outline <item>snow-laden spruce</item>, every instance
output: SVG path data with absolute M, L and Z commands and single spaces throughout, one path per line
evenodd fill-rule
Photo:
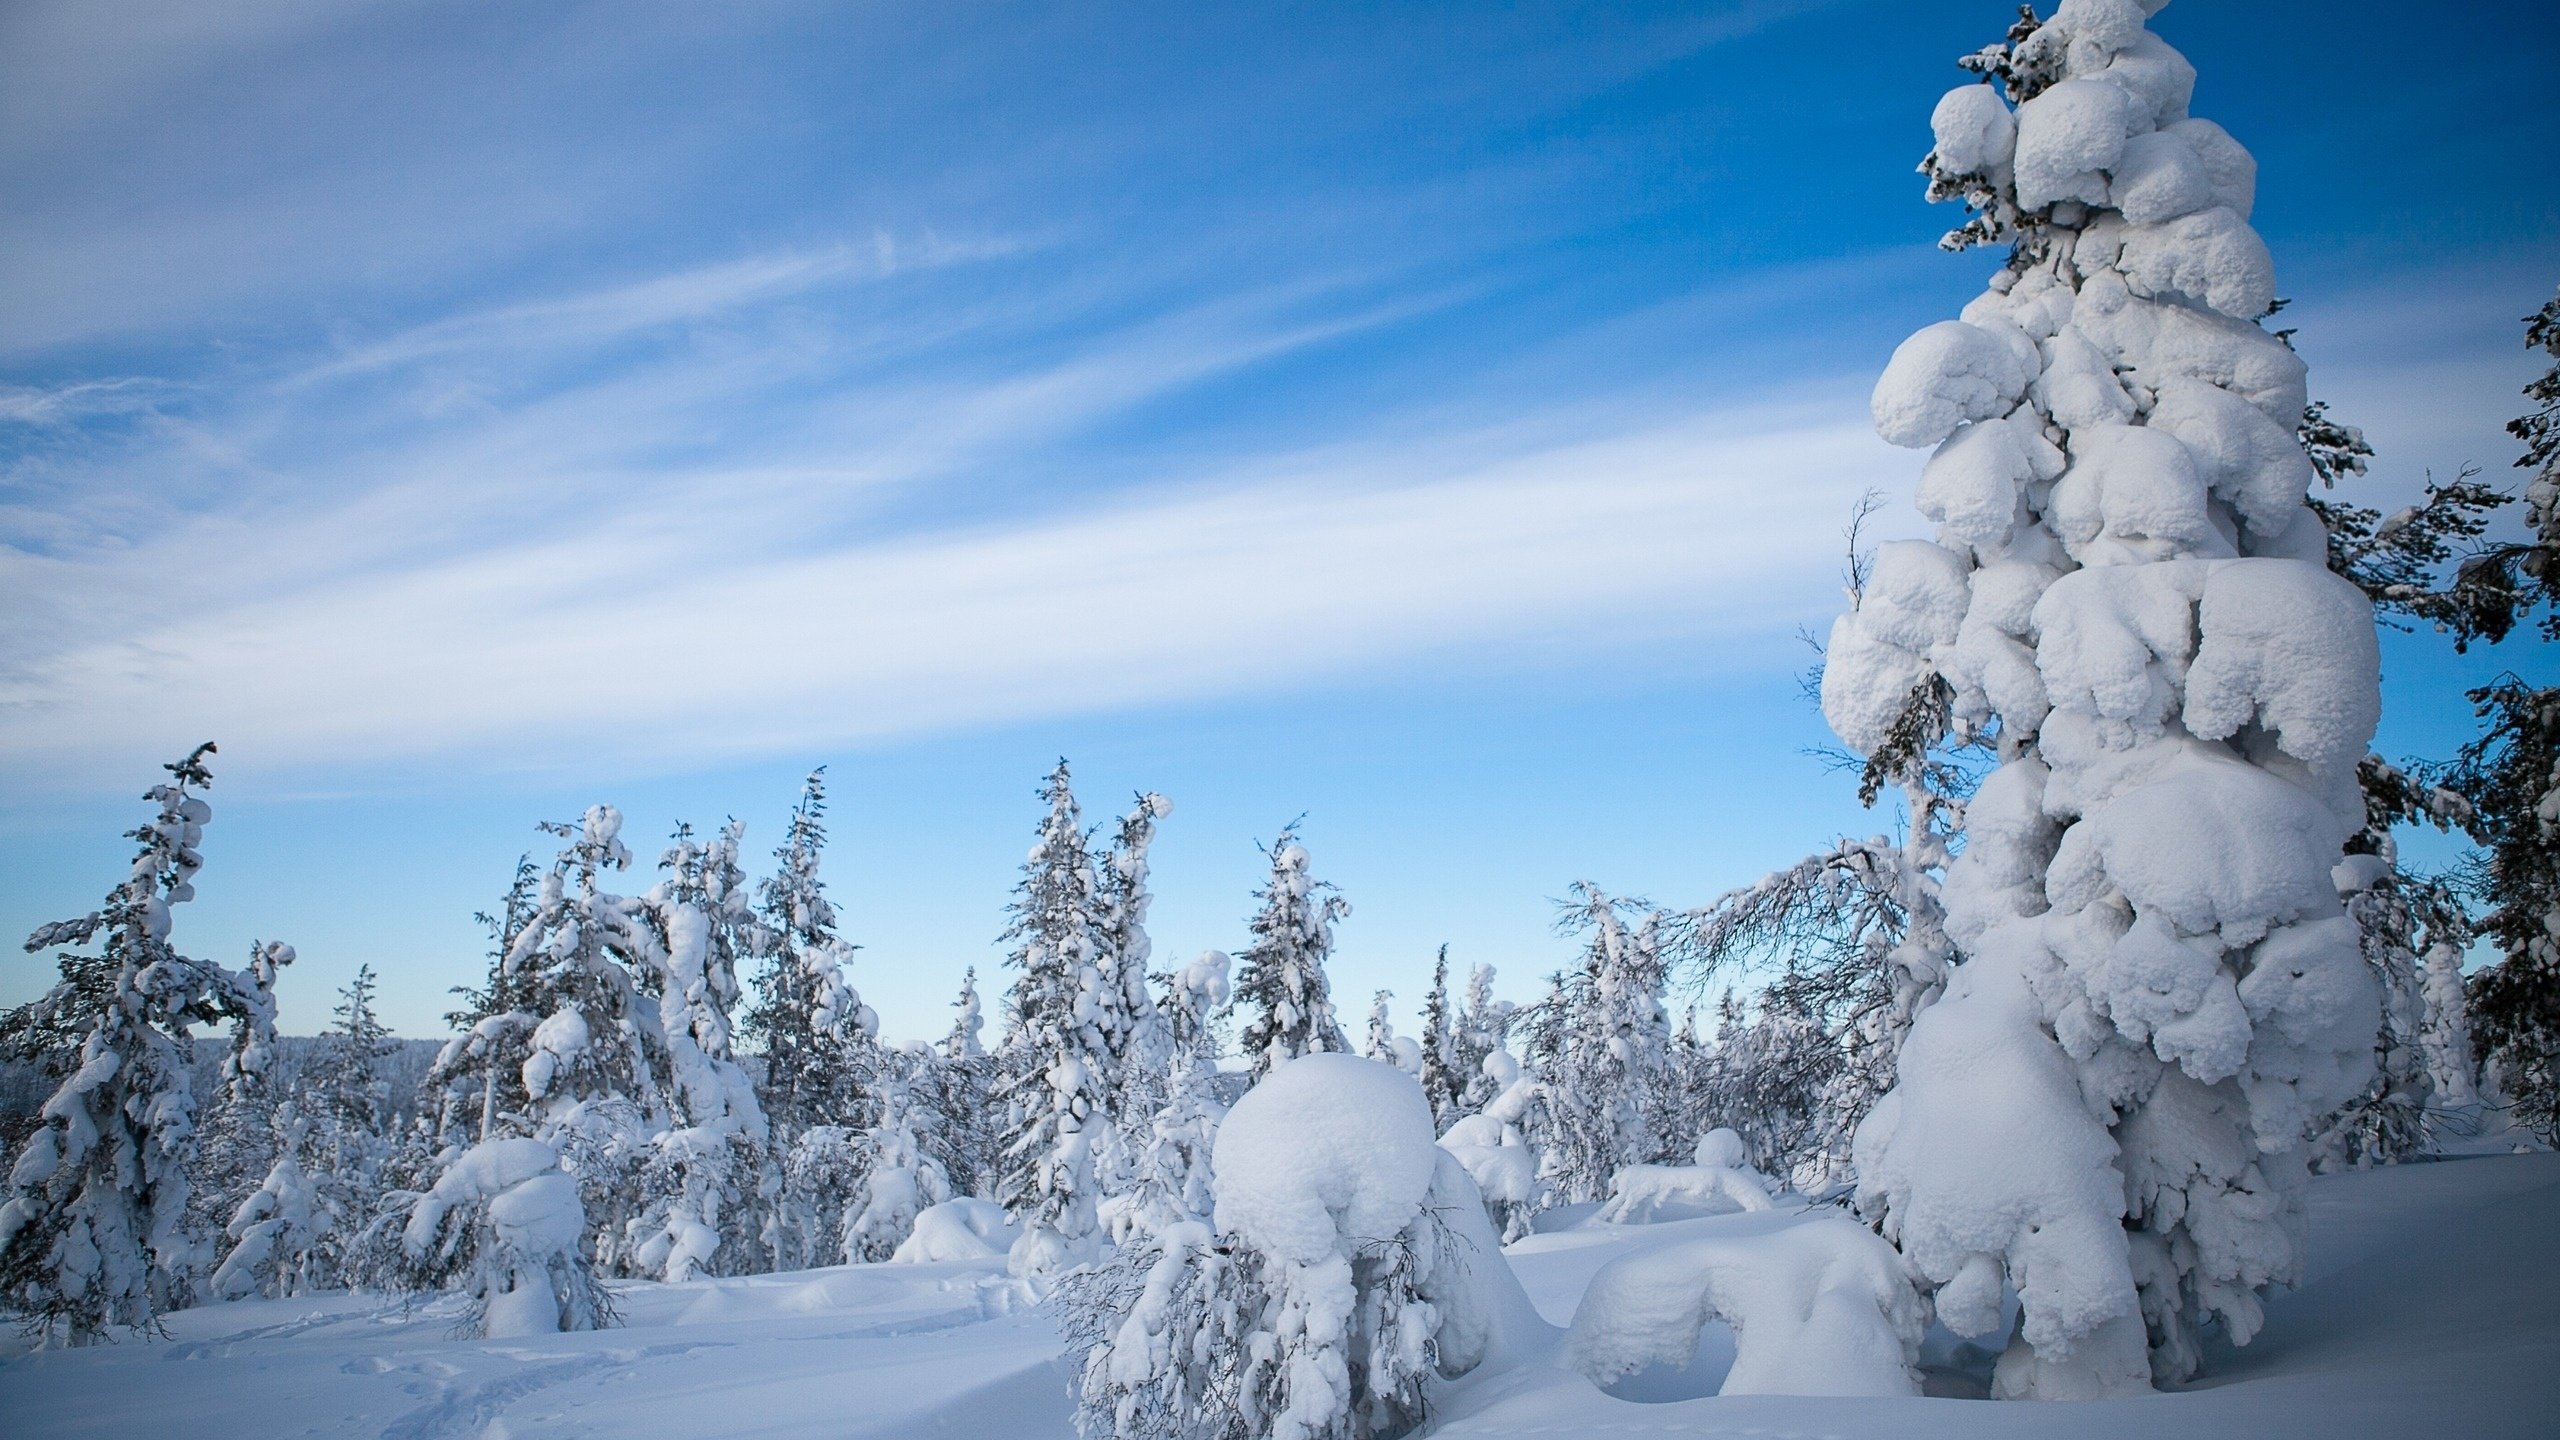
M 1090 1258 L 1099 1237 L 1097 1147 L 1112 1125 L 1114 1048 L 1102 1002 L 1118 987 L 1106 985 L 1096 961 L 1104 946 L 1096 913 L 1099 886 L 1064 759 L 1040 792 L 1048 808 L 1009 910 L 1012 921 L 1004 937 L 1015 944 L 1007 961 L 1021 972 L 1009 995 L 1008 1024 L 995 1100 L 1006 1107 L 1009 1133 L 998 1197 L 1021 1232 L 1012 1258 L 1016 1273 L 1036 1283 Z
M 770 1126 L 752 1082 L 733 1054 L 732 1015 L 739 998 L 738 961 L 770 947 L 771 939 L 749 908 L 749 887 L 738 859 L 743 825 L 733 820 L 705 844 L 681 825 L 660 863 L 667 876 L 642 899 L 638 907 L 659 973 L 659 1027 L 665 1039 L 673 1126 L 653 1136 L 642 1176 L 645 1205 L 627 1227 L 629 1266 L 638 1273 L 674 1282 L 706 1274 L 737 1274 L 754 1267 L 763 1226 L 753 1209 L 764 1188 Z
M 2239 1342 L 2256 1333 L 2263 1288 L 2293 1277 L 2308 1128 L 2365 1085 L 2377 1022 L 2375 991 L 2329 874 L 2363 817 L 2354 774 L 2378 718 L 2377 642 L 2363 594 L 2326 570 L 2323 531 L 2302 499 L 2313 472 L 2294 432 L 2306 409 L 2302 361 L 2258 323 L 2276 299 L 2269 253 L 2249 225 L 2255 163 L 2218 125 L 2187 114 L 2194 70 L 2149 30 L 2137 0 L 2066 0 L 2052 18 L 1965 62 L 1998 82 L 1952 92 L 1933 115 L 1932 196 L 1966 198 L 1979 213 L 1949 244 L 2006 238 L 2015 251 L 1983 297 L 1898 348 L 1873 394 L 1877 430 L 1896 445 L 1935 447 L 1916 497 L 1938 539 L 1888 544 L 1827 649 L 1823 709 L 1845 742 L 1900 769 L 1942 735 L 1992 743 L 2000 761 L 1967 807 L 1965 849 L 1945 876 L 1946 925 L 1962 956 L 1942 1000 L 1914 1021 L 1890 1091 L 1857 1133 L 1860 1202 L 1936 1292 L 1937 1315 L 1960 1333 L 1984 1336 L 2000 1323 L 2004 1284 L 2022 1296 L 2023 1319 L 1997 1374 L 2003 1396 L 2118 1394 L 2192 1374 L 2209 1319 Z
M 140 845 L 124 879 L 91 914 L 39 927 L 25 944 L 30 953 L 58 946 L 59 984 L 0 1020 L 0 1043 L 13 1058 L 52 1060 L 64 1077 L 15 1157 L 0 1210 L 0 1296 L 47 1341 L 83 1346 L 111 1338 L 115 1327 L 152 1327 L 157 1316 L 190 1300 L 199 1255 L 184 1226 L 189 1196 L 188 1170 L 196 1142 L 188 1028 L 228 1020 L 237 1037 L 224 1071 L 234 1091 L 253 1086 L 268 1067 L 274 1049 L 273 977 L 294 952 L 282 944 L 255 945 L 249 973 L 185 956 L 172 945 L 172 907 L 194 898 L 202 832 L 213 812 L 197 791 L 210 784 L 209 743 L 167 767 L 172 778 L 145 793 L 157 813 L 130 835 Z
M 1349 914 L 1349 905 L 1330 884 L 1313 878 L 1308 853 L 1291 824 L 1268 849 L 1270 872 L 1266 886 L 1256 894 L 1262 907 L 1249 923 L 1254 942 L 1242 952 L 1235 1001 L 1253 1009 L 1239 1040 L 1257 1080 L 1283 1061 L 1314 1053 L 1346 1053 L 1351 1049 L 1335 1015 L 1325 965 L 1332 951 L 1332 925 Z
M 865 1103 L 864 1082 L 878 1019 L 844 977 L 856 948 L 838 935 L 838 913 L 819 875 L 826 835 L 823 766 L 807 776 L 775 858 L 775 872 L 759 886 L 758 907 L 768 941 L 767 963 L 755 978 L 756 999 L 744 1016 L 743 1027 L 765 1057 L 761 1101 L 777 1146 L 786 1147 L 809 1126 L 860 1120 Z
M 559 1149 L 535 1138 L 513 1137 L 482 1142 L 447 1162 L 430 1190 L 411 1207 L 399 1242 L 413 1288 L 458 1289 L 470 1298 L 469 1319 L 482 1335 L 494 1338 L 602 1328 L 614 1322 L 612 1301 L 588 1264 L 580 1238 L 586 1227 L 577 1184 L 563 1169 Z
M 1408 1432 L 1420 1419 L 1437 1382 L 1510 1357 L 1539 1323 L 1505 1262 L 1462 1167 L 1432 1144 L 1430 1109 L 1414 1079 L 1393 1067 L 1343 1054 L 1319 1053 L 1280 1063 L 1230 1113 L 1216 1141 L 1214 1223 L 1180 1222 L 1066 1284 L 1060 1314 L 1079 1379 L 1079 1430 L 1086 1436 L 1299 1440 L 1346 1440 Z
M 1556 1024 L 1555 1053 L 1543 1063 L 1545 1166 L 1559 1203 L 1598 1201 L 1610 1193 L 1611 1179 L 1621 1168 L 1653 1161 L 1664 1148 L 1646 1101 L 1656 1092 L 1666 1062 L 1670 1026 L 1661 998 L 1667 975 L 1661 934 L 1665 917 L 1644 901 L 1612 897 L 1587 882 L 1577 882 L 1557 924 L 1562 933 L 1587 937 L 1583 965 L 1566 983 Z

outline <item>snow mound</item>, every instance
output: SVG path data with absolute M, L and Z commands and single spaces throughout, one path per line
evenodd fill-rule
M 1850 1218 L 1836 1216 L 1749 1237 L 1708 1238 L 1643 1250 L 1614 1259 L 1595 1275 L 1575 1312 L 1565 1347 L 1566 1362 L 1600 1386 L 1651 1364 L 1680 1365 L 1690 1360 L 1707 1321 L 1724 1320 L 1734 1331 L 1737 1355 L 1719 1393 L 1905 1397 L 1919 1393 L 1914 1366 L 1922 1333 L 1921 1306 L 1893 1249 Z
M 1391 1066 L 1344 1054 L 1315 1053 L 1282 1063 L 1238 1101 L 1220 1128 L 1213 1152 L 1215 1212 L 1219 1226 L 1270 1255 L 1308 1266 L 1342 1255 L 1343 1237 L 1382 1241 L 1397 1234 L 1416 1215 L 1431 1187 L 1438 1155 L 1430 1110 L 1416 1080 Z
M 974 1197 L 960 1197 L 929 1206 L 916 1215 L 911 1232 L 889 1257 L 892 1264 L 1005 1261 L 1015 1239 L 1014 1228 L 1006 1223 L 1002 1206 Z
M 1685 1217 L 1769 1210 L 1773 1205 L 1767 1185 L 1752 1171 L 1740 1168 L 1701 1165 L 1685 1166 L 1635 1165 L 1621 1168 L 1613 1178 L 1611 1197 L 1596 1214 L 1598 1221 L 1642 1225 L 1669 1211 Z

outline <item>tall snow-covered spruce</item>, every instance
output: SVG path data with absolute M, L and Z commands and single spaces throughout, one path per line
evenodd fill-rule
M 1235 986 L 1235 1002 L 1254 1009 L 1239 1039 L 1257 1082 L 1278 1063 L 1312 1053 L 1347 1053 L 1351 1048 L 1336 1018 L 1324 965 L 1332 950 L 1332 924 L 1349 914 L 1349 905 L 1331 886 L 1312 877 L 1308 854 L 1291 824 L 1269 848 L 1270 879 L 1258 896 L 1263 906 L 1249 924 L 1255 941 L 1239 955 L 1242 967 Z
M 2364 817 L 2354 774 L 2379 716 L 2377 641 L 2366 598 L 2326 568 L 2323 531 L 2303 499 L 2313 471 L 2295 433 L 2306 407 L 2303 363 L 2259 323 L 2276 300 L 2268 251 L 2249 225 L 2255 162 L 2224 130 L 2188 114 L 2193 68 L 2145 27 L 2157 0 L 2070 0 L 1963 63 L 1986 80 L 1949 93 L 1934 111 L 1929 193 L 1977 212 L 1946 244 L 2009 241 L 2013 251 L 1982 297 L 1899 347 L 1873 395 L 1878 432 L 1895 445 L 1934 448 L 1916 495 L 1938 538 L 1883 546 L 1855 609 L 1834 627 L 1823 682 L 1825 717 L 1852 748 L 1891 759 L 1948 739 L 1989 743 L 1999 762 L 1966 809 L 1966 846 L 1945 875 L 1946 926 L 1961 958 L 1941 999 L 1914 1020 L 1889 1090 L 1858 1131 L 1859 1202 L 1935 1293 L 1937 1314 L 1957 1332 L 1985 1337 L 2000 1328 L 2004 1284 L 2023 1297 L 2023 1314 L 1995 1379 L 2004 1397 L 2125 1394 L 2193 1373 L 2208 1319 L 2242 1343 L 2259 1329 L 2261 1291 L 2296 1274 L 2307 1131 L 2369 1078 L 2378 999 L 2330 874 Z
M 171 943 L 172 908 L 193 898 L 202 832 L 212 810 L 197 792 L 210 784 L 209 743 L 168 767 L 171 779 L 145 793 L 158 813 L 129 836 L 141 843 L 127 874 L 96 912 L 41 927 L 25 943 L 30 953 L 57 946 L 61 980 L 48 993 L 0 1017 L 0 1055 L 37 1063 L 62 1079 L 15 1158 L 0 1208 L 0 1297 L 44 1339 L 79 1346 L 112 1338 L 115 1327 L 153 1327 L 159 1315 L 190 1300 L 198 1249 L 184 1229 L 196 1135 L 189 1026 L 228 1020 L 238 1033 L 225 1075 L 235 1092 L 247 1089 L 267 1069 L 274 1050 L 273 973 L 294 954 L 280 943 L 256 947 L 248 973 L 182 955 Z
M 1006 1106 L 1010 1134 L 1003 1155 L 999 1198 L 1022 1231 L 1012 1253 L 1015 1273 L 1037 1282 L 1087 1259 L 1098 1236 L 1096 1145 L 1111 1125 L 1113 1051 L 1099 1003 L 1104 987 L 1096 959 L 1103 945 L 1096 914 L 1099 887 L 1064 759 L 1040 791 L 1048 808 L 1010 909 L 1008 962 L 1020 972 L 1009 996 L 1008 1023 L 995 1099 Z

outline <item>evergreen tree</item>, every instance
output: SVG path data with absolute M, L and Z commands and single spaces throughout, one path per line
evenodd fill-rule
M 920 1135 L 930 1115 L 913 1103 L 908 1076 L 894 1073 L 881 1082 L 879 1116 L 861 1141 L 865 1166 L 857 1205 L 847 1211 L 842 1232 L 842 1254 L 845 1264 L 886 1261 L 911 1232 L 919 1212 L 953 1197 L 949 1178 Z M 911 1057 L 917 1066 L 930 1063 L 930 1053 Z
M 1278 1063 L 1312 1053 L 1348 1053 L 1349 1045 L 1335 1017 L 1324 967 L 1332 949 L 1332 925 L 1349 914 L 1349 906 L 1329 884 L 1311 877 L 1308 855 L 1292 823 L 1269 848 L 1270 878 L 1256 896 L 1262 907 L 1249 924 L 1255 940 L 1242 953 L 1235 1003 L 1253 1008 L 1240 1040 L 1257 1081 Z
M 536 915 L 542 872 L 527 856 L 520 858 L 497 915 L 481 912 L 474 917 L 491 935 L 487 977 L 481 987 L 455 986 L 462 1003 L 443 1018 L 455 1033 L 431 1064 L 422 1088 L 435 1102 L 433 1129 L 437 1148 L 465 1147 L 499 1134 L 503 1123 L 519 1134 L 529 1127 L 530 1098 L 525 1094 L 522 1067 L 532 1030 L 540 1018 L 521 1004 L 522 979 L 508 970 L 507 959 L 517 938 L 531 925 Z
M 1419 1077 L 1434 1114 L 1436 1126 L 1443 1131 L 1460 1114 L 1466 1079 L 1455 1034 L 1448 985 L 1448 946 L 1443 943 L 1436 956 L 1432 983 L 1423 1006 Z
M 276 1157 L 260 1185 L 238 1204 L 222 1232 L 232 1244 L 209 1282 L 213 1294 L 227 1300 L 255 1293 L 281 1299 L 332 1287 L 339 1276 L 324 1246 L 329 1237 L 352 1216 L 342 1207 L 348 1190 L 314 1174 L 307 1162 L 313 1128 L 289 1100 L 275 1111 Z
M 1495 998 L 1491 989 L 1497 972 L 1491 965 L 1479 963 L 1471 968 L 1465 1006 L 1453 1033 L 1452 1044 L 1462 1085 L 1460 1108 L 1462 1114 L 1477 1114 L 1499 1094 L 1502 1087 L 1485 1068 L 1488 1057 L 1503 1050 L 1516 1013 L 1513 1004 Z
M 1826 649 L 1822 701 L 1833 730 L 1888 775 L 1942 744 L 1987 746 L 1999 762 L 1965 805 L 1963 853 L 1945 870 L 1946 927 L 1962 960 L 1902 1044 L 1894 1082 L 1857 1131 L 1858 1202 L 1936 1295 L 1937 1316 L 1960 1335 L 1997 1332 L 2004 1289 L 2027 1297 L 1993 1387 L 2003 1397 L 2125 1394 L 2193 1374 L 2208 1322 L 2242 1343 L 2260 1326 L 2262 1290 L 2296 1274 L 2307 1132 L 2367 1082 L 2379 1005 L 2330 875 L 2363 819 L 2353 783 L 2380 709 L 2372 605 L 2328 569 L 2323 526 L 2304 501 L 2315 471 L 2296 434 L 2309 404 L 2300 358 L 2258 322 L 2275 308 L 2273 265 L 2248 221 L 2256 167 L 2225 131 L 2187 113 L 2194 71 L 2145 27 L 2142 7 L 2069 0 L 1962 63 L 1993 83 L 1950 92 L 1934 111 L 1929 190 L 1975 209 L 1948 244 L 2008 241 L 2011 255 L 1983 297 L 1901 345 L 1872 397 L 1878 431 L 1893 444 L 1937 447 L 1917 490 L 1937 539 L 1886 545 Z M 2235 888 L 2225 867 L 2244 855 L 2252 880 Z
M 762 1048 L 765 1065 L 760 1097 L 778 1145 L 786 1146 L 811 1125 L 867 1123 L 866 1071 L 875 1061 L 876 1018 L 843 976 L 857 948 L 837 937 L 838 915 L 818 875 L 824 842 L 824 767 L 808 775 L 771 875 L 761 889 L 762 918 L 774 945 L 755 981 L 757 999 L 744 1018 L 743 1030 Z
M 696 843 L 689 829 L 680 825 L 660 864 L 666 876 L 636 907 L 657 973 L 659 1022 L 667 1047 L 674 1126 L 654 1136 L 642 1176 L 643 1211 L 628 1226 L 629 1264 L 640 1273 L 678 1282 L 702 1274 L 738 1274 L 751 1267 L 762 1225 L 752 1212 L 763 1187 L 771 1131 L 751 1081 L 732 1052 L 732 1013 L 739 997 L 738 962 L 768 947 L 768 937 L 750 912 L 747 880 L 738 862 L 743 827 L 733 819 L 708 843 Z
M 930 1112 L 933 1122 L 923 1127 L 923 1143 L 944 1170 L 956 1193 L 986 1198 L 995 1194 L 1000 1182 L 1001 1150 L 1007 1136 L 989 1101 L 996 1067 L 981 1041 L 982 1018 L 973 965 L 966 970 L 960 994 L 954 1004 L 955 1020 L 930 1064 L 922 1068 L 913 1087 L 915 1102 Z
M 2473 874 L 2476 893 L 2487 910 L 2479 929 L 2500 956 L 2468 981 L 2467 1005 L 2480 1059 L 2512 1106 L 2513 1118 L 2551 1144 L 2560 1144 L 2560 687 L 2536 687 L 2510 674 L 2472 694 L 2487 731 L 2464 749 L 2448 779 L 2471 803 L 2470 833 L 2488 852 Z
M 0 1017 L 0 1055 L 38 1065 L 62 1081 L 15 1158 L 0 1211 L 0 1294 L 44 1340 L 84 1346 L 110 1337 L 113 1326 L 155 1328 L 158 1316 L 190 1299 L 197 1251 L 185 1228 L 195 1136 L 189 1027 L 228 1022 L 236 1028 L 226 1079 L 236 1089 L 254 1084 L 270 1065 L 274 1044 L 273 972 L 293 956 L 282 944 L 256 946 L 251 974 L 184 956 L 171 945 L 172 908 L 194 897 L 202 830 L 212 810 L 196 791 L 210 784 L 209 743 L 167 767 L 172 778 L 144 795 L 158 807 L 154 819 L 129 835 L 141 844 L 128 875 L 93 913 L 40 927 L 25 944 L 30 953 L 57 946 L 60 980 L 47 994 Z
M 1063 758 L 1040 792 L 1048 809 L 1009 910 L 1013 920 L 1002 938 L 1013 945 L 1007 961 L 1020 972 L 1009 996 L 1007 1036 L 994 1100 L 1006 1108 L 1009 1132 L 999 1196 L 1010 1217 L 1023 1228 L 1012 1255 L 1016 1273 L 1037 1280 L 1080 1261 L 1089 1252 L 1098 1228 L 1095 1144 L 1110 1126 L 1112 1053 L 1095 1001 L 1102 986 L 1096 961 L 1101 946 L 1096 917 L 1098 886 Z
M 1662 945 L 1663 918 L 1644 901 L 1613 898 L 1587 882 L 1577 882 L 1558 920 L 1561 933 L 1588 937 L 1580 971 L 1560 980 L 1551 1017 L 1543 1012 L 1533 1030 L 1551 1127 L 1542 1138 L 1550 1183 L 1565 1204 L 1604 1199 L 1618 1169 L 1663 1157 L 1644 1099 L 1656 1090 L 1666 1058 L 1669 1022 L 1660 998 L 1666 977 Z M 1633 926 L 1627 922 L 1630 911 L 1641 915 Z

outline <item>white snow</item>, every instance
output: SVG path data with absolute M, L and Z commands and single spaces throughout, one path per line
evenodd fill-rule
M 1564 1350 L 1567 1363 L 1601 1386 L 1649 1365 L 1681 1365 L 1694 1354 L 1704 1324 L 1719 1319 L 1732 1328 L 1737 1354 L 1718 1394 L 1916 1395 L 1922 1308 L 1893 1249 L 1852 1219 L 1832 1215 L 1761 1235 L 1690 1240 L 1621 1256 L 1595 1275 L 1574 1315 Z
M 616 1282 L 620 1329 L 490 1340 L 455 1335 L 458 1297 L 407 1310 L 394 1298 L 340 1293 L 198 1306 L 168 1314 L 169 1338 L 33 1354 L 13 1331 L 0 1337 L 0 1410 L 13 1434 L 53 1437 L 239 1436 L 652 1435 L 773 1440 L 887 1440 L 935 1434 L 1006 1440 L 1070 1440 L 1073 1411 L 1056 1335 L 1043 1313 L 1018 1310 L 1000 1258 L 964 1263 L 854 1266 L 677 1284 Z M 2215 1344 L 2201 1382 L 2180 1392 L 2054 1409 L 1908 1396 L 1854 1398 L 1724 1394 L 1737 1350 L 1729 1325 L 1706 1321 L 1692 1356 L 1624 1377 L 1607 1393 L 1537 1347 L 1450 1384 L 1433 1410 L 1432 1440 L 1507 1440 L 1568 1435 L 1886 1435 L 1922 1440 L 2051 1435 L 2061 1415 L 2074 1438 L 2140 1440 L 2168 1433 L 2310 1440 L 2405 1434 L 2540 1440 L 2560 1371 L 2560 1304 L 2548 1281 L 2560 1268 L 2560 1157 L 2535 1153 L 2322 1176 L 2308 1186 L 2310 1256 L 2299 1290 L 2270 1297 L 2264 1331 L 2243 1351 Z M 1511 1248 L 1507 1263 L 1549 1323 L 1571 1320 L 1596 1274 L 1618 1259 L 1713 1240 L 1743 1254 L 1828 1212 L 1774 1211 L 1637 1227 L 1600 1226 L 1540 1235 Z M 1980 1368 L 1934 1329 L 1919 1356 L 1931 1395 L 1980 1394 Z

